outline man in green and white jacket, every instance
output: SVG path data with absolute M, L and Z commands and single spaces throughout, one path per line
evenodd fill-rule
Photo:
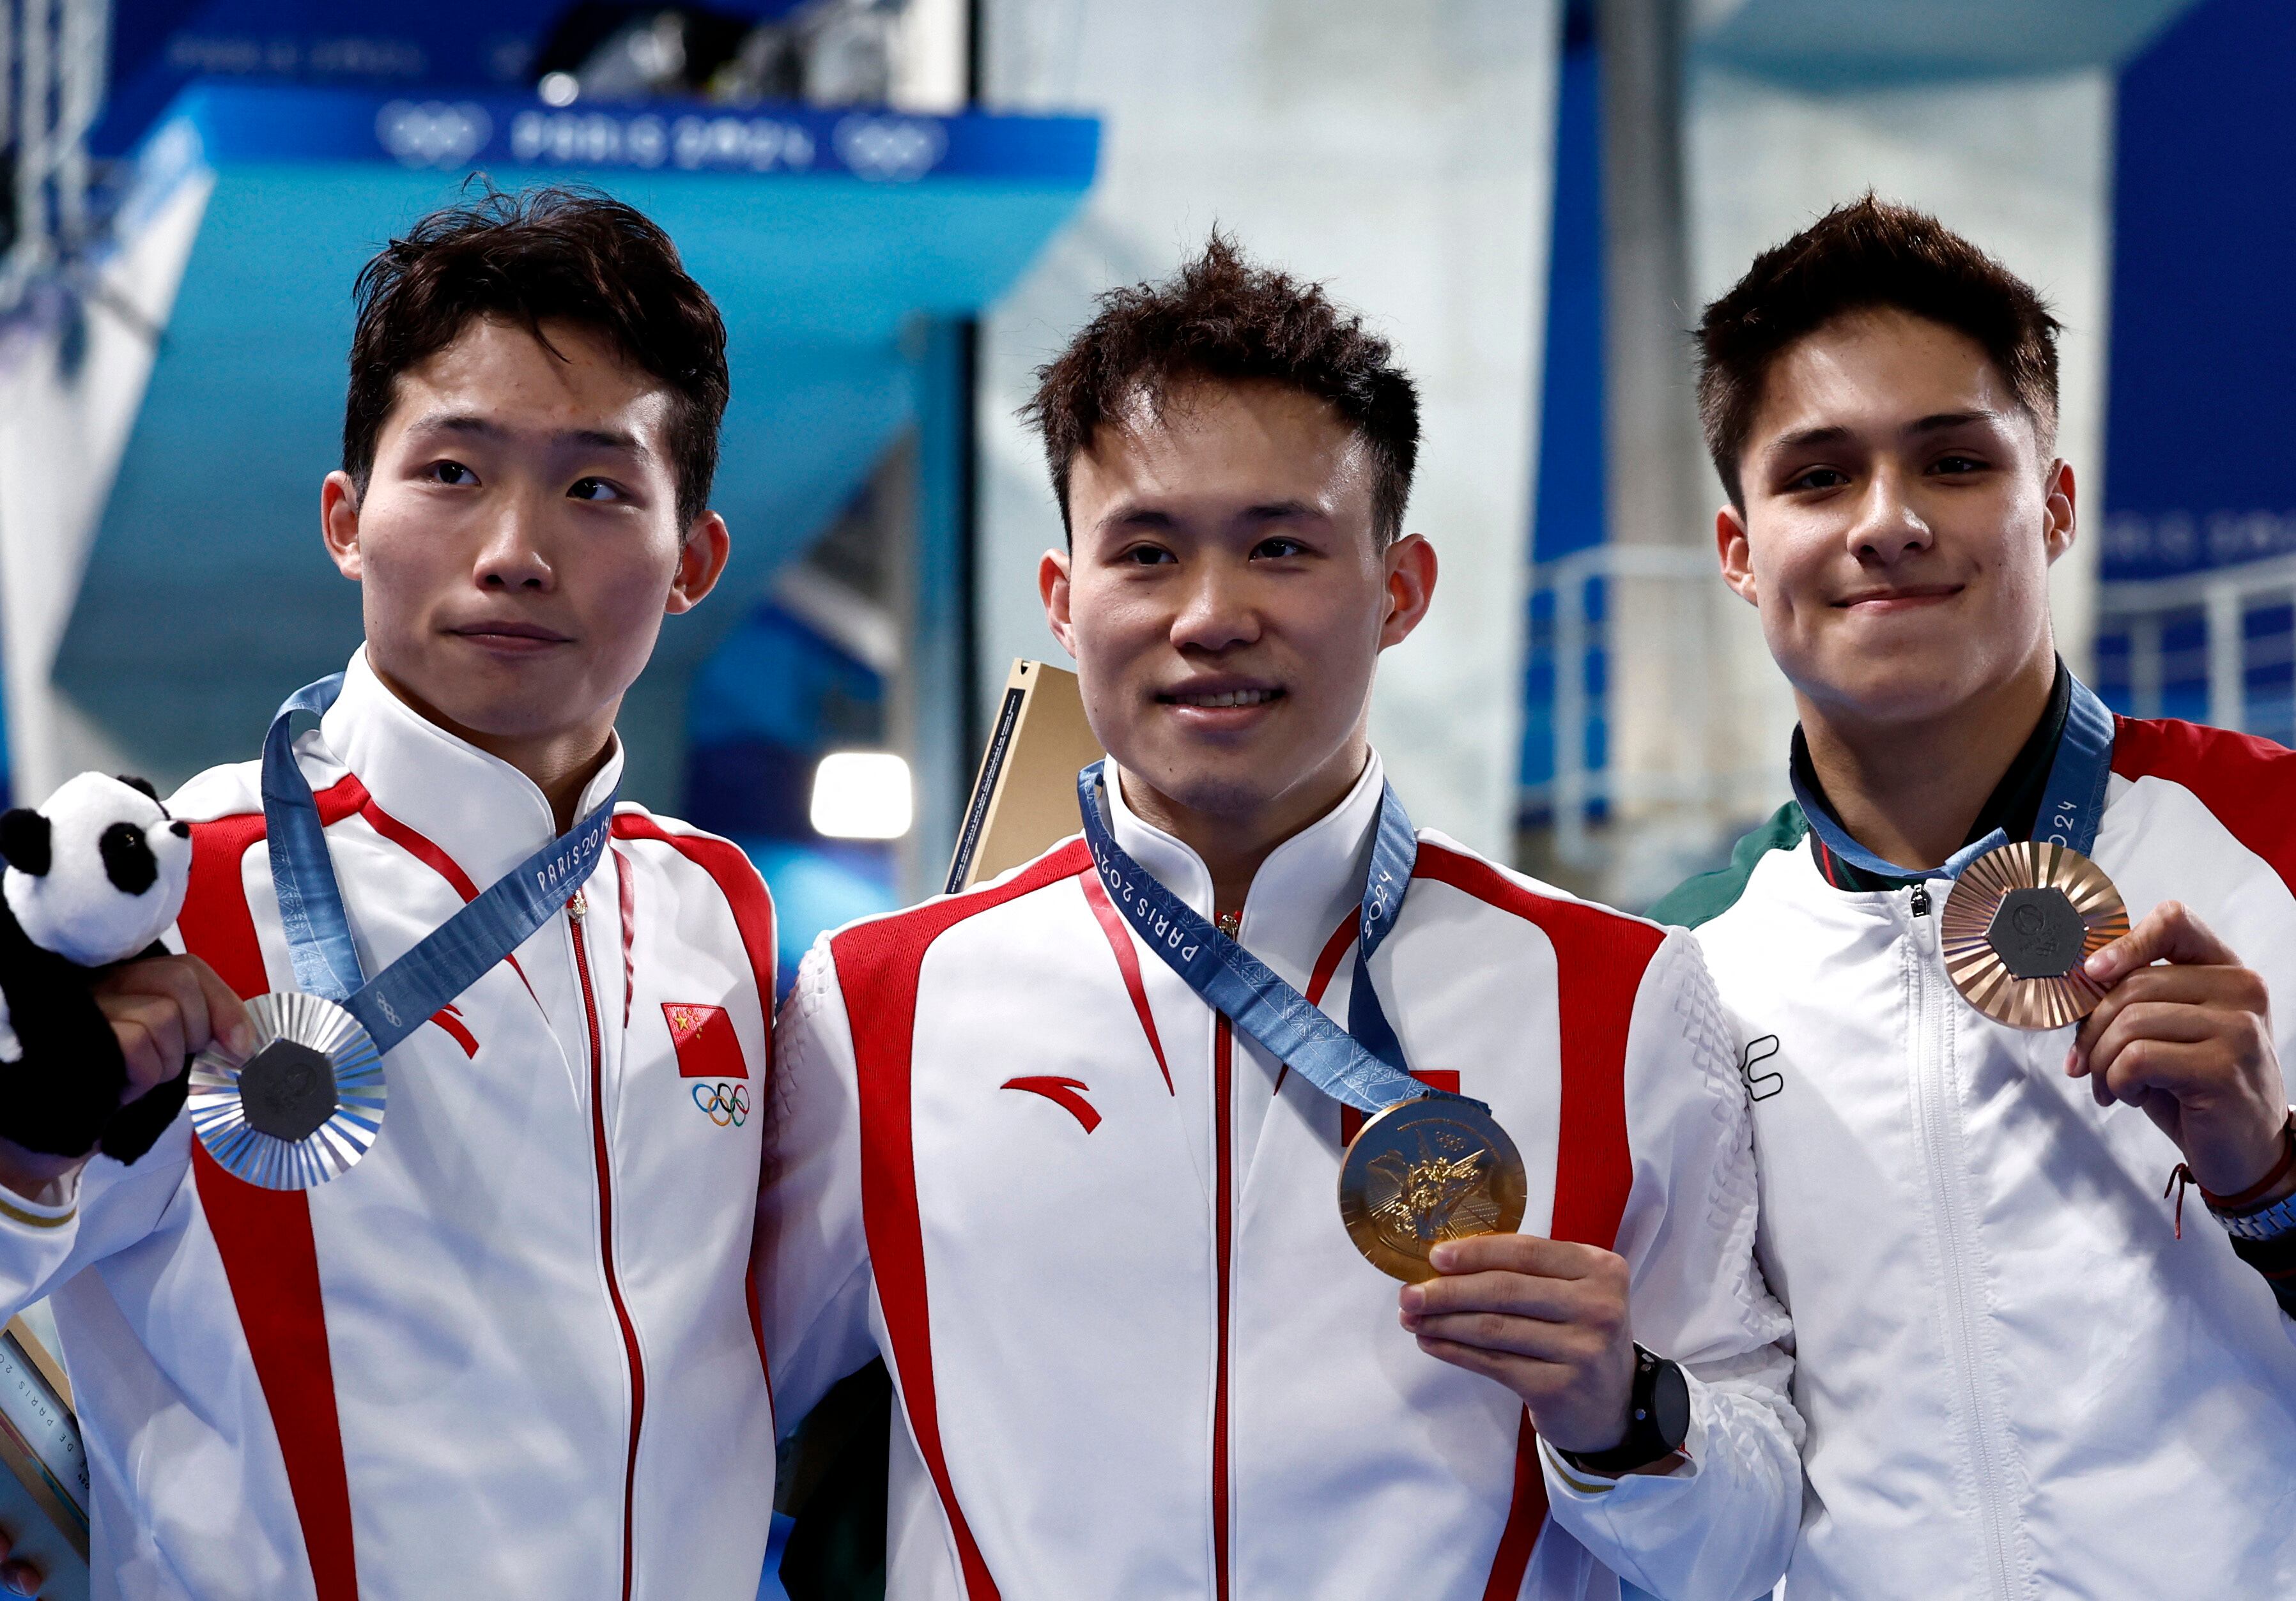
M 1702 323 L 1701 402 L 1710 447 L 1731 497 L 1716 521 L 1724 578 L 1753 605 L 1801 715 L 1791 756 L 1796 799 L 1738 845 L 1729 868 L 1681 886 L 1653 915 L 1695 927 L 1739 1034 L 1761 1179 L 1761 1265 L 1794 1319 L 1808 1483 L 1800 1537 L 1785 1586 L 1791 1599 L 2296 1595 L 2296 1220 L 2284 1035 L 2296 1011 L 2296 756 L 2264 741 L 2183 723 L 2116 719 L 2056 658 L 2046 571 L 2075 538 L 2075 475 L 2054 453 L 2057 325 L 2032 290 L 1930 217 L 1869 200 L 1840 209 L 1759 260 Z M 1939 914 L 1962 866 L 2001 841 L 2055 838 L 2093 857 L 2127 900 L 2134 930 L 2089 961 L 2107 999 L 2080 1026 L 2029 1033 L 1990 1021 L 1956 992 L 1939 953 Z M 2179 1164 L 2202 1197 L 2162 1194 Z

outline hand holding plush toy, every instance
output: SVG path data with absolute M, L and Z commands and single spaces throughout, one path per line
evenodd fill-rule
M 185 1104 L 189 1055 L 206 1045 L 209 1034 L 247 1027 L 234 999 L 201 962 L 168 956 L 158 938 L 176 920 L 187 886 L 192 855 L 188 825 L 171 819 L 146 782 L 84 772 L 61 787 L 44 806 L 0 813 L 0 1138 L 22 1152 L 66 1161 L 32 1164 L 53 1176 L 97 1150 L 127 1164 L 150 1148 Z

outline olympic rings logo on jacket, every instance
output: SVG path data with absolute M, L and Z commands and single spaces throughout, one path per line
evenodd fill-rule
M 691 1090 L 694 1102 L 719 1127 L 743 1125 L 751 1108 L 746 1085 L 731 1082 L 719 1082 L 715 1084 L 695 1083 Z

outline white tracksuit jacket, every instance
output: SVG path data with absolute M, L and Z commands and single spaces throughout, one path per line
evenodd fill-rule
M 1635 1334 L 1694 1375 L 1690 1467 L 1577 1488 L 1536 1443 L 1510 1391 L 1423 1354 L 1398 1322 L 1397 1286 L 1357 1255 L 1336 1213 L 1342 1107 L 1242 1041 L 1109 909 L 1079 839 L 977 891 L 851 927 L 816 946 L 781 1017 L 758 1278 L 779 1409 L 794 1423 L 835 1379 L 882 1351 L 898 1388 L 890 1474 L 889 1594 L 898 1601 L 1174 1601 L 1616 1597 L 1618 1572 L 1677 1601 L 1766 1594 L 1786 1557 L 1800 1491 L 1780 1315 L 1752 1266 L 1753 1193 L 1745 1102 L 1710 982 L 1688 937 L 1556 894 L 1423 833 L 1416 877 L 1372 971 L 1415 1073 L 1490 1103 L 1529 1169 L 1528 1230 L 1611 1246 L 1632 1262 Z M 1357 911 L 1382 785 L 1375 759 L 1343 805 L 1275 851 L 1255 878 L 1240 929 L 1244 945 L 1344 1021 Z M 1209 917 L 1210 876 L 1187 847 L 1138 821 L 1114 798 L 1116 835 L 1139 862 Z
M 1792 805 L 1740 846 L 1734 873 L 1696 886 L 1713 903 L 1737 896 L 1697 932 L 1742 1041 L 1761 1185 L 1760 1261 L 1794 1319 L 1796 1399 L 1808 1424 L 1808 1504 L 1785 1593 L 1790 1601 L 2076 1597 L 2259 1601 L 2296 1595 L 2296 1346 L 2264 1280 L 2241 1262 L 2195 1195 L 2184 1209 L 2181 1240 L 2162 1189 L 2179 1153 L 2140 1108 L 2096 1107 L 2087 1084 L 2062 1072 L 2071 1029 L 2024 1033 L 1985 1019 L 1954 990 L 1938 954 L 1938 917 L 1949 881 L 1923 886 L 1932 915 L 1916 915 L 1915 889 L 1859 893 L 1828 883 Z M 2191 907 L 2268 982 L 2283 1069 L 2296 1058 L 2296 756 L 2266 742 L 2184 723 L 2119 720 L 2095 858 L 2120 887 L 2133 921 L 2169 898 Z
M 98 1156 L 46 1206 L 0 1195 L 0 1297 L 9 1310 L 52 1291 L 93 1470 L 95 1596 L 144 1601 L 340 1601 L 485 1597 L 545 1601 L 751 1601 L 758 1588 L 775 1474 L 771 1409 L 746 1289 L 760 1134 L 774 955 L 771 906 L 756 872 L 729 843 L 626 807 L 576 917 L 563 912 L 387 1057 L 388 1109 L 378 1141 L 357 1166 L 308 1192 L 271 1193 L 231 1178 L 199 1146 L 184 1116 L 133 1167 Z M 525 777 L 414 715 L 379 682 L 360 656 L 319 731 L 299 741 L 363 964 L 373 976 L 552 836 L 550 806 Z M 180 939 L 243 996 L 294 986 L 272 889 L 255 763 L 197 777 L 169 805 L 193 825 L 194 861 Z M 581 804 L 595 805 L 615 782 L 619 754 Z

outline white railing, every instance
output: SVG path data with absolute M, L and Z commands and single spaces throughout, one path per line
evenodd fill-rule
M 33 279 L 84 246 L 89 234 L 90 166 L 86 140 L 102 107 L 109 59 L 111 13 L 107 0 L 0 0 L 0 146 L 5 146 L 13 230 L 0 257 L 0 314 L 13 308 Z
M 2159 580 L 2105 583 L 2098 586 L 2096 675 L 2102 693 L 2138 717 L 2174 714 L 2288 742 L 2296 739 L 2296 553 Z
M 1566 867 L 1599 876 L 1617 871 L 1621 846 L 1650 858 L 1652 873 L 1663 875 L 1662 858 L 1698 858 L 1730 829 L 1758 814 L 1778 777 L 1778 753 L 1763 736 L 1772 709 L 1756 703 L 1774 674 L 1750 683 L 1734 655 L 1744 647 L 1727 632 L 1741 604 L 1722 586 L 1710 550 L 1604 543 L 1536 568 L 1530 650 L 1533 673 L 1551 675 L 1552 778 L 1522 791 L 1523 812 L 1550 818 L 1554 859 Z M 1591 824 L 1605 812 L 1612 822 L 1606 839 L 1598 842 Z M 1603 751 L 1589 759 L 1598 729 Z M 1534 702 L 1529 712 L 1535 731 L 1540 707 Z
M 1731 636 L 1742 624 L 1705 550 L 1602 544 L 1535 568 L 1529 660 L 1535 687 L 1527 709 L 1530 740 L 1552 738 L 1552 776 L 1521 791 L 1523 818 L 1551 829 L 1552 859 L 1591 890 L 1628 903 L 1679 861 L 1690 871 L 1778 802 L 1791 711 L 1782 682 L 1757 643 Z M 2095 654 L 2087 677 L 2112 706 L 2136 715 L 2184 716 L 2296 745 L 2296 551 L 2158 581 L 2104 583 L 2097 588 Z M 1642 751 L 1625 749 L 1628 721 L 1643 719 Z M 1666 759 L 1653 760 L 1648 735 L 1661 722 Z

